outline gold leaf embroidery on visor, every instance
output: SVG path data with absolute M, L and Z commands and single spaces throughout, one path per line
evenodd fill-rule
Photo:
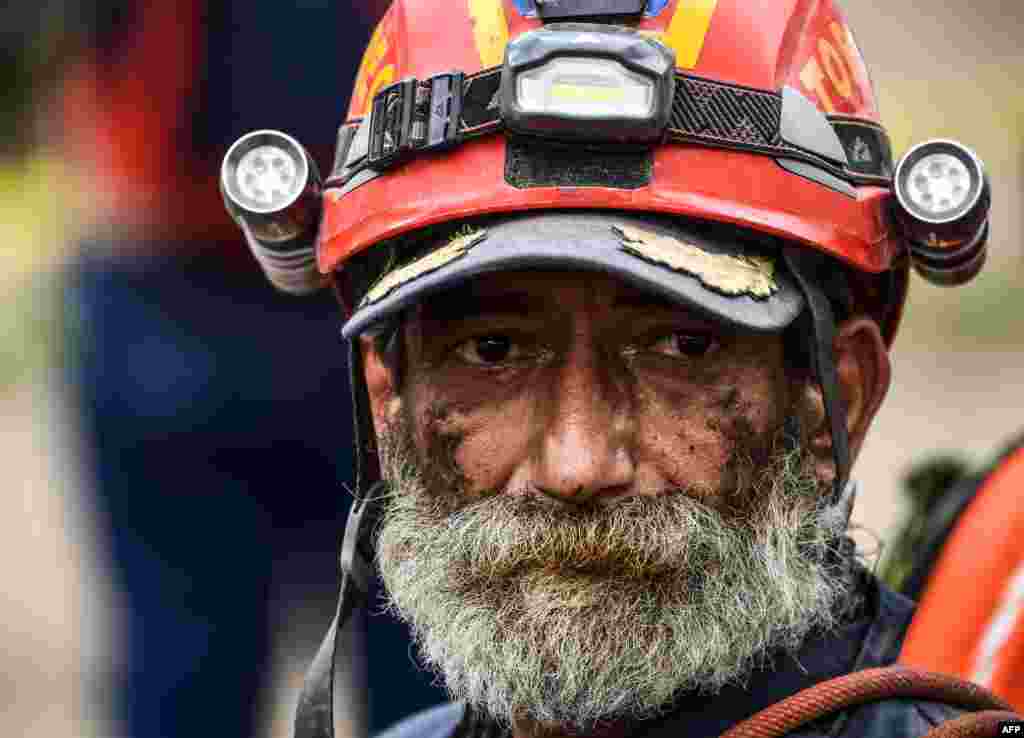
M 774 259 L 764 256 L 719 254 L 709 253 L 695 245 L 674 237 L 645 231 L 637 228 L 612 226 L 622 241 L 621 248 L 628 253 L 643 259 L 695 277 L 707 288 L 729 296 L 747 295 L 756 298 L 767 298 L 779 290 L 776 280 Z
M 360 303 L 359 308 L 363 308 L 380 300 L 399 287 L 440 268 L 461 257 L 486 237 L 486 231 L 481 229 L 466 233 L 462 233 L 453 238 L 449 243 L 405 265 L 387 273 L 374 284 Z

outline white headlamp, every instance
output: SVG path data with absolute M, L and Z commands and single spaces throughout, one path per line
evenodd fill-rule
M 519 74 L 516 80 L 516 97 L 521 111 L 525 114 L 541 114 L 562 116 L 584 120 L 622 117 L 640 120 L 650 119 L 654 111 L 655 85 L 652 79 L 632 72 L 614 59 L 561 57 Z
M 675 55 L 667 46 L 631 30 L 590 24 L 550 24 L 541 29 L 523 34 L 508 45 L 501 80 L 501 117 L 509 132 L 556 139 L 632 143 L 650 143 L 660 140 L 668 123 L 674 90 Z

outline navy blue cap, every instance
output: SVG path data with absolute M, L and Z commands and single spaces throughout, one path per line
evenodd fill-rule
M 680 304 L 728 326 L 763 333 L 778 333 L 792 323 L 804 308 L 804 297 L 786 270 L 772 239 L 735 228 L 710 225 L 661 216 L 582 211 L 519 214 L 476 228 L 469 226 L 386 272 L 367 292 L 343 328 L 343 336 L 348 339 L 371 330 L 403 310 L 434 295 L 482 275 L 503 271 L 564 269 L 600 272 L 617 276 L 627 283 Z

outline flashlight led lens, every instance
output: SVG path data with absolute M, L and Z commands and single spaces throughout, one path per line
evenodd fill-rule
M 230 147 L 221 165 L 221 188 L 230 209 L 251 214 L 270 215 L 291 207 L 309 187 L 319 187 L 319 180 L 314 163 L 299 143 L 285 133 L 264 129 L 245 134 Z
M 981 162 L 973 151 L 958 142 L 940 139 L 925 142 L 912 147 L 901 159 L 896 168 L 894 186 L 900 217 L 912 232 L 923 227 L 925 239 L 930 239 L 933 231 L 937 240 L 952 241 L 952 238 L 940 238 L 936 227 L 958 230 L 960 224 L 970 221 L 969 236 L 987 213 L 990 202 L 988 181 Z
M 969 192 L 970 174 L 964 164 L 956 157 L 947 153 L 936 153 L 924 157 L 912 167 L 908 177 L 909 188 L 908 195 L 913 203 L 927 213 L 937 215 L 960 208 L 966 202 Z
M 982 163 L 972 150 L 956 141 L 937 139 L 918 144 L 905 153 L 896 167 L 893 181 L 895 198 L 892 203 L 893 213 L 903 233 L 915 269 L 932 284 L 949 286 L 966 283 L 979 272 L 985 260 L 988 235 L 988 215 L 991 203 L 990 185 Z
M 239 192 L 259 207 L 272 208 L 281 206 L 296 194 L 302 183 L 298 177 L 296 164 L 287 151 L 276 146 L 266 144 L 254 148 L 243 156 L 239 161 L 236 172 L 236 179 Z
M 651 79 L 632 72 L 614 60 L 597 58 L 562 57 L 521 73 L 518 77 L 516 86 L 519 108 L 525 113 L 539 113 L 584 119 L 619 118 L 647 119 L 653 115 L 655 96 L 655 85 Z

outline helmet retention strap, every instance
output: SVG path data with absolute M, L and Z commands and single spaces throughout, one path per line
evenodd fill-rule
M 782 253 L 787 266 L 805 297 L 810 323 L 810 353 L 814 374 L 821 388 L 826 418 L 830 427 L 835 474 L 831 504 L 838 504 L 843 498 L 850 469 L 849 441 L 846 424 L 847 410 L 840 390 L 834 358 L 834 343 L 836 332 L 835 318 L 829 299 L 820 285 L 822 281 L 819 274 L 830 268 L 824 258 L 809 250 L 791 246 L 785 246 Z
M 336 613 L 329 629 L 307 673 L 295 714 L 293 738 L 333 738 L 337 735 L 366 735 L 365 723 L 354 725 L 348 717 L 351 707 L 344 687 L 353 668 L 349 652 L 364 624 L 358 614 L 358 609 L 367 604 L 373 576 L 371 535 L 379 516 L 381 498 L 387 493 L 387 484 L 379 479 L 380 473 L 361 352 L 358 338 L 353 338 L 349 347 L 350 377 L 355 420 L 354 437 L 356 445 L 355 498 L 347 520 L 339 558 L 341 581 Z

